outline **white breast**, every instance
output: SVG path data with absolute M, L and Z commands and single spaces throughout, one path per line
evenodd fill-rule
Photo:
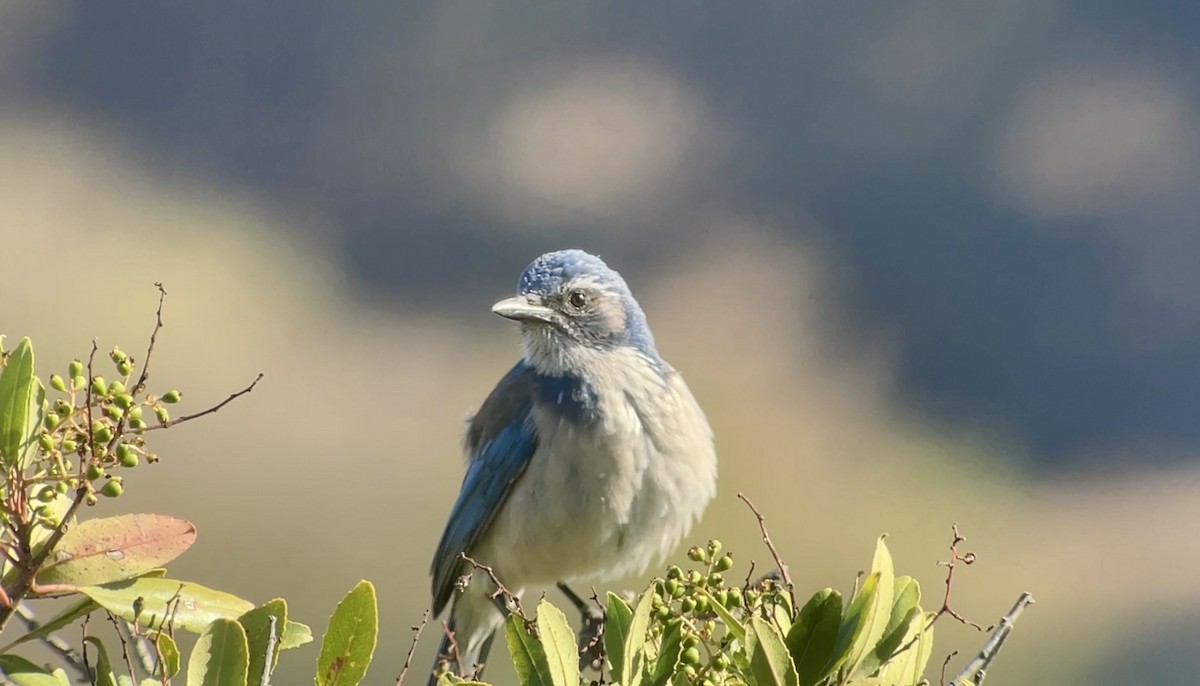
M 673 371 L 664 376 L 638 359 L 620 367 L 622 374 L 597 375 L 596 391 L 601 422 L 587 429 L 565 420 L 551 407 L 535 407 L 533 419 L 539 431 L 539 447 L 478 550 L 478 556 L 493 565 L 512 587 L 574 580 L 611 578 L 642 573 L 676 547 L 716 493 L 716 458 L 707 421 L 682 378 Z

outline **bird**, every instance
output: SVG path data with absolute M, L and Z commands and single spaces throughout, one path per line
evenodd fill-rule
M 688 533 L 717 493 L 717 457 L 710 422 L 681 375 L 659 355 L 645 315 L 623 278 L 599 257 L 578 249 L 551 251 L 536 258 L 521 272 L 516 295 L 495 303 L 491 312 L 519 323 L 522 355 L 468 420 L 463 442 L 467 468 L 430 566 L 434 617 L 452 606 L 429 683 L 433 684 L 443 661 L 460 676 L 479 678 L 493 640 L 507 615 L 496 598 L 497 582 L 518 599 L 527 587 L 611 579 L 643 574 L 651 564 L 660 564 Z

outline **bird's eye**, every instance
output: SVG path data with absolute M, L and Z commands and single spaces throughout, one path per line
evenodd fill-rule
M 567 301 L 569 305 L 576 309 L 582 309 L 586 307 L 589 301 L 588 295 L 584 292 L 580 290 L 573 290 L 567 294 Z

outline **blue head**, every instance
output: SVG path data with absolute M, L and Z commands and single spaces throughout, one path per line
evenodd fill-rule
M 600 258 L 575 249 L 547 253 L 534 260 L 523 272 L 518 283 L 518 295 L 493 305 L 493 313 L 521 322 L 528 357 L 546 356 L 558 359 L 575 357 L 574 352 L 599 352 L 631 347 L 656 362 L 658 357 L 644 314 L 620 274 L 608 267 Z M 529 359 L 535 364 L 552 360 Z

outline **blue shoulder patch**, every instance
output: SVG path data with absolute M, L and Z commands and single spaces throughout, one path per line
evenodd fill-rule
M 488 529 L 530 461 L 537 446 L 536 430 L 529 418 L 535 391 L 534 370 L 519 362 L 497 385 L 470 422 L 466 439 L 469 462 L 461 487 L 431 564 L 433 605 L 435 615 L 441 612 L 452 596 L 456 580 L 466 572 L 467 564 L 458 557 L 463 551 L 468 554 Z
M 560 415 L 569 420 L 589 425 L 597 419 L 597 396 L 595 388 L 589 383 L 581 378 L 569 375 L 558 377 L 537 374 L 535 384 L 537 401 L 549 406 Z

